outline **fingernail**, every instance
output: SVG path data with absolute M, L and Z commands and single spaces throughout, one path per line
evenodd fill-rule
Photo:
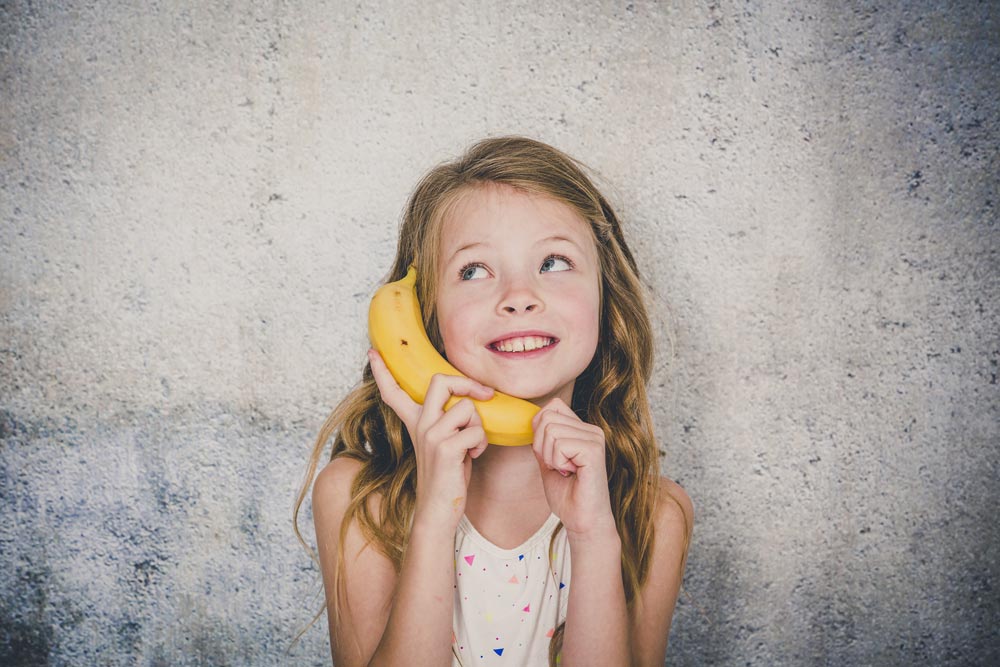
M 565 477 L 569 475 L 569 472 L 563 470 L 559 470 L 558 473 L 564 477 Z

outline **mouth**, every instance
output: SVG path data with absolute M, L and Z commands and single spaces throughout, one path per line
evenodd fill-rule
M 488 349 L 499 355 L 510 358 L 531 358 L 539 356 L 553 349 L 560 342 L 557 338 L 546 335 L 525 335 L 521 336 L 509 337 L 495 341 L 487 345 Z

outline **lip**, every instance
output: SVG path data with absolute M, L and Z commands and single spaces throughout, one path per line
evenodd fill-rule
M 547 332 L 536 330 L 513 332 L 504 335 L 487 344 L 487 349 L 494 354 L 507 359 L 527 360 L 539 357 L 553 350 L 559 343 L 559 339 L 551 334 Z M 525 352 L 506 352 L 493 348 L 492 345 L 496 342 L 511 338 L 523 337 L 521 336 L 535 336 L 548 338 L 554 340 L 551 344 L 545 347 Z
M 551 333 L 538 330 L 524 330 L 522 331 L 518 331 L 506 333 L 495 339 L 494 339 L 487 343 L 486 347 L 492 349 L 491 346 L 501 341 L 511 338 L 534 336 L 549 338 L 554 340 L 553 345 L 558 343 L 559 339 Z

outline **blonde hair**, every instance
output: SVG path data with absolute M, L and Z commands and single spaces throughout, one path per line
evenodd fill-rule
M 437 320 L 435 280 L 420 277 L 437 276 L 442 223 L 452 205 L 470 188 L 496 184 L 555 199 L 569 206 L 591 227 L 600 264 L 600 332 L 597 350 L 590 364 L 575 382 L 571 407 L 582 420 L 601 427 L 605 433 L 608 480 L 612 508 L 622 545 L 621 566 L 627 605 L 631 611 L 648 574 L 654 541 L 653 521 L 659 487 L 658 451 L 646 389 L 653 370 L 653 333 L 637 265 L 627 245 L 618 218 L 577 161 L 549 145 L 519 136 L 482 139 L 456 160 L 439 165 L 425 175 L 409 198 L 402 220 L 395 260 L 385 283 L 403 279 L 411 262 L 416 265 L 418 297 L 427 334 L 439 353 L 444 353 Z M 338 564 L 334 579 L 334 619 L 340 607 L 344 539 L 351 521 L 356 521 L 365 539 L 390 560 L 396 571 L 400 571 L 415 503 L 416 465 L 411 440 L 399 417 L 382 400 L 368 364 L 359 385 L 333 411 L 320 430 L 294 510 L 295 533 L 305 546 L 296 519 L 329 437 L 334 436 L 331 458 L 348 457 L 362 464 L 351 488 L 351 498 L 340 531 Z M 559 625 L 550 642 L 550 665 L 554 665 L 562 645 L 564 623 Z M 373 516 L 367 500 L 376 495 L 382 499 L 377 517 Z M 685 532 L 685 555 L 691 526 Z

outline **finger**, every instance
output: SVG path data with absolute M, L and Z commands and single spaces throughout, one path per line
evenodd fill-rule
M 472 401 L 467 398 L 462 398 L 436 421 L 429 425 L 425 435 L 433 440 L 440 441 L 445 439 L 454 433 L 483 425 Z
M 543 427 L 543 440 L 542 451 L 543 459 L 547 468 L 551 470 L 555 469 L 553 458 L 555 445 L 555 434 L 550 420 L 551 416 L 546 416 L 543 420 L 542 429 Z
M 554 439 L 554 432 L 552 428 L 557 425 L 561 427 L 566 425 L 558 420 L 567 420 L 566 415 L 560 415 L 549 409 L 544 409 L 535 416 L 532 446 L 536 456 L 546 469 L 554 469 L 553 457 Z
M 558 446 L 554 446 L 553 451 L 553 461 L 555 469 L 564 475 L 577 472 L 579 467 L 575 461 L 580 454 L 582 447 L 582 443 L 578 440 L 564 437 L 558 441 Z
M 492 388 L 486 386 L 468 377 L 435 373 L 432 378 L 423 402 L 423 411 L 436 421 L 444 411 L 444 406 L 451 396 L 467 396 L 480 400 L 488 400 L 493 397 L 494 392 Z
M 604 436 L 603 429 L 598 426 L 584 422 L 578 418 L 575 414 L 568 414 L 555 411 L 551 409 L 547 409 L 540 413 L 539 421 L 542 422 L 543 427 L 547 424 L 561 424 L 578 431 L 581 438 L 586 439 L 603 440 Z
M 543 411 L 550 411 L 559 414 L 565 415 L 573 418 L 579 421 L 579 418 L 569 405 L 568 405 L 561 399 L 557 397 L 553 399 L 542 408 Z
M 573 453 L 572 447 L 566 437 L 558 436 L 549 436 L 545 449 L 545 456 L 544 469 L 550 471 L 557 472 L 564 477 L 576 472 L 578 467 L 570 455 Z
M 571 465 L 557 466 L 557 454 L 553 443 L 550 438 L 546 443 L 545 447 L 535 451 L 536 459 L 543 476 L 553 473 L 557 473 L 565 477 L 576 471 L 576 465 Z
M 460 460 L 462 460 L 467 452 L 472 458 L 476 458 L 480 454 L 473 454 L 477 449 L 481 452 L 484 448 L 483 443 L 486 439 L 484 429 L 480 426 L 465 429 L 457 433 L 444 441 L 443 446 L 456 450 Z
M 420 407 L 400 386 L 389 370 L 381 356 L 377 351 L 370 349 L 368 355 L 372 373 L 378 387 L 382 400 L 393 409 L 407 427 L 409 431 L 413 433 L 412 427 L 415 423 L 420 412 Z
M 533 429 L 538 429 L 543 419 L 554 416 L 558 416 L 561 421 L 569 420 L 585 424 L 565 402 L 558 398 L 554 398 L 537 412 L 532 419 L 532 425 Z
M 483 430 L 483 435 L 479 444 L 474 448 L 468 451 L 472 459 L 476 459 L 486 450 L 489 445 L 487 438 Z
M 534 433 L 533 442 L 537 439 L 541 445 L 540 449 L 544 447 L 544 434 L 549 427 L 556 424 L 579 431 L 580 437 L 584 437 L 588 434 L 593 438 L 599 430 L 600 431 L 599 427 L 593 427 L 581 421 L 574 415 L 568 415 L 547 408 L 540 411 L 533 419 L 533 429 Z
M 532 420 L 533 432 L 531 443 L 536 456 L 546 469 L 552 470 L 553 432 L 551 428 L 556 421 L 569 419 L 566 415 L 560 415 L 547 406 L 553 404 L 550 402 L 546 407 L 539 411 Z
M 532 437 L 532 449 L 537 461 L 543 470 L 549 468 L 545 462 L 545 424 L 543 411 L 539 411 L 535 416 L 532 421 L 533 432 Z
M 579 468 L 577 458 L 585 448 L 596 448 L 591 434 L 564 424 L 550 424 L 546 430 L 546 439 L 549 441 L 545 448 L 547 462 L 550 467 L 561 472 L 572 473 Z

